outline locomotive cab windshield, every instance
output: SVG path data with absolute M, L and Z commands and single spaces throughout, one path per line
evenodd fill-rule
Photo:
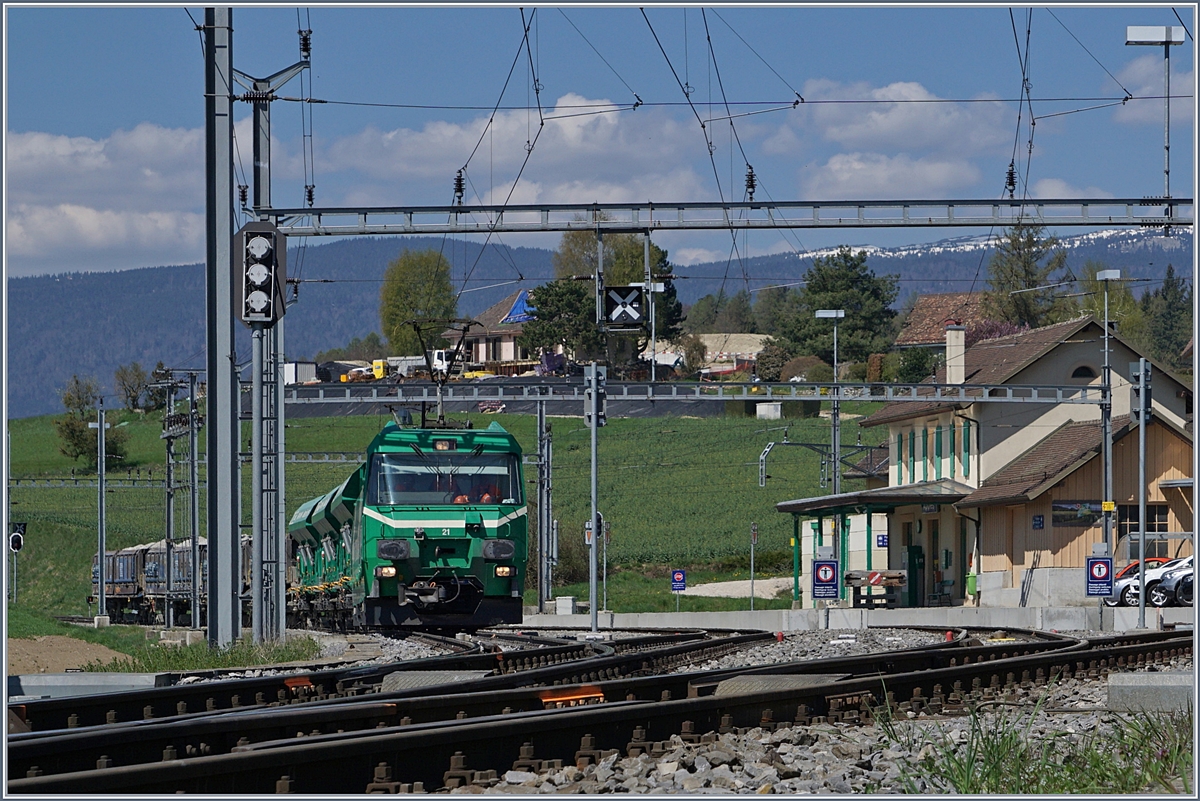
M 367 500 L 368 506 L 468 504 L 496 504 L 515 505 L 523 502 L 519 466 L 519 457 L 513 454 L 490 454 L 444 450 L 428 453 L 414 449 L 413 453 L 377 453 L 371 458 Z

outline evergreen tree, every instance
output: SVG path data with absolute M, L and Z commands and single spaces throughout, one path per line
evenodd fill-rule
M 813 266 L 804 274 L 805 286 L 798 292 L 793 313 L 781 320 L 778 341 L 793 354 L 813 354 L 830 365 L 833 360 L 833 320 L 815 318 L 815 311 L 822 309 L 843 309 L 846 317 L 838 321 L 838 356 L 841 363 L 865 361 L 870 354 L 887 350 L 892 343 L 891 330 L 895 311 L 890 308 L 899 293 L 897 276 L 876 276 L 867 264 L 865 252 L 853 253 L 849 247 L 842 246 L 834 256 L 814 259 Z
M 755 333 L 755 319 L 748 291 L 742 290 L 729 297 L 719 311 L 713 326 L 713 333 Z
M 796 302 L 797 292 L 787 287 L 773 287 L 762 289 L 755 293 L 755 300 L 753 308 L 755 320 L 755 331 L 762 334 L 775 335 L 779 333 L 783 319 L 794 313 L 793 308 Z
M 1143 308 L 1146 313 L 1146 329 L 1150 355 L 1174 369 L 1186 369 L 1190 363 L 1181 354 L 1193 332 L 1192 292 L 1183 278 L 1176 274 L 1172 265 L 1168 264 L 1166 274 L 1160 287 L 1143 297 Z
M 723 291 L 715 295 L 711 294 L 703 296 L 688 308 L 683 327 L 688 334 L 710 333 L 714 332 L 717 319 L 720 311 L 725 301 Z
M 422 251 L 405 251 L 388 265 L 380 293 L 380 314 L 381 324 L 393 355 L 421 355 L 423 351 L 421 342 L 409 321 L 423 319 L 443 319 L 456 317 L 456 299 L 450 282 L 450 264 L 438 251 L 430 249 Z M 439 339 L 424 344 L 431 347 L 445 341 Z
M 989 317 L 1034 328 L 1070 319 L 1078 311 L 1073 299 L 1063 297 L 1061 288 L 1048 286 L 1065 279 L 1069 272 L 1066 268 L 1067 253 L 1059 247 L 1058 238 L 1044 236 L 1044 227 L 1036 224 L 1018 223 L 1007 231 L 989 262 L 989 289 L 985 294 L 984 310 Z
M 534 309 L 534 319 L 524 323 L 522 333 L 517 339 L 517 344 L 531 351 L 543 350 L 551 351 L 560 345 L 578 362 L 603 355 L 605 343 L 595 322 L 595 302 L 590 283 L 563 278 L 540 285 L 530 292 L 530 301 Z

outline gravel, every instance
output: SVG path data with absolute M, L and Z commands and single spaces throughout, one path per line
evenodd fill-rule
M 676 673 L 743 667 L 750 667 L 804 660 L 871 653 L 928 646 L 945 640 L 944 633 L 929 632 L 906 629 L 828 629 L 786 633 L 782 641 L 759 644 L 716 658 L 694 663 L 675 669 Z
M 908 712 L 909 719 L 896 721 L 894 741 L 881 726 L 841 724 L 796 725 L 770 731 L 758 727 L 708 738 L 709 742 L 691 744 L 672 734 L 661 757 L 611 755 L 597 764 L 539 771 L 507 771 L 489 786 L 457 788 L 454 793 L 554 794 L 569 793 L 747 794 L 850 793 L 955 792 L 943 779 L 921 772 L 920 763 L 940 745 L 966 741 L 972 723 L 968 717 L 928 717 Z M 1084 679 L 1042 688 L 1046 698 L 1028 726 L 1028 738 L 1066 737 L 1076 743 L 1096 728 L 1109 726 L 1115 717 L 1102 709 L 1107 701 L 1106 679 Z M 1155 670 L 1192 670 L 1192 658 L 1185 656 Z M 1010 706 L 981 708 L 985 727 L 988 718 L 1013 712 Z M 1032 710 L 1032 703 L 1019 710 L 1025 716 Z

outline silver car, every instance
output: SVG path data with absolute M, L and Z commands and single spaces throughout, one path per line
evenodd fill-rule
M 1149 590 L 1146 598 L 1149 599 L 1155 588 L 1166 574 L 1176 570 L 1193 567 L 1193 556 L 1189 556 L 1173 560 L 1153 569 L 1147 569 L 1145 573 L 1146 583 Z M 1114 595 L 1118 598 L 1121 605 L 1128 606 L 1137 606 L 1139 602 L 1140 584 L 1137 572 L 1118 582 L 1119 587 L 1114 585 Z

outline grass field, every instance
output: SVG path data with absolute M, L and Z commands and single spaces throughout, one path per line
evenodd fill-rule
M 630 578 L 668 567 L 708 568 L 725 564 L 712 578 L 746 578 L 728 566 L 748 556 L 750 523 L 759 524 L 759 554 L 787 552 L 791 518 L 776 512 L 773 505 L 784 500 L 821 494 L 818 456 L 806 448 L 777 446 L 769 456 L 767 488 L 758 487 L 758 458 L 767 441 L 782 442 L 786 425 L 789 442 L 827 443 L 830 425 L 823 419 L 771 421 L 734 417 L 702 419 L 670 417 L 645 419 L 612 419 L 599 433 L 599 507 L 613 530 L 608 552 L 610 566 L 626 568 Z M 24 550 L 19 555 L 19 605 L 62 614 L 86 614 L 90 564 L 97 542 L 96 488 L 17 487 L 11 491 L 12 519 L 29 522 Z M 554 513 L 559 522 L 562 578 L 575 582 L 584 559 L 583 528 L 590 509 L 589 433 L 580 418 L 551 417 L 554 452 Z M 164 494 L 162 488 L 110 488 L 107 503 L 107 542 L 110 549 L 163 538 Z M 84 479 L 85 468 L 59 454 L 51 417 L 11 420 L 12 476 L 18 478 L 76 475 Z M 298 419 L 287 423 L 286 444 L 289 452 L 332 451 L 361 452 L 389 418 L 384 415 Z M 145 475 L 162 478 L 164 454 L 157 417 L 114 413 L 109 419 L 129 420 L 131 463 Z M 337 485 L 354 467 L 348 464 L 290 464 L 287 470 L 288 511 Z M 533 416 L 472 414 L 477 428 L 497 420 L 516 437 L 527 454 L 536 453 L 536 425 Z M 175 509 L 179 536 L 187 536 L 187 494 L 180 492 Z M 669 593 L 657 600 L 652 590 L 637 603 L 675 605 Z M 869 413 L 871 405 L 844 403 L 844 414 Z M 849 419 L 843 427 L 845 443 L 853 442 L 859 428 Z M 863 443 L 875 444 L 883 432 L 863 429 Z M 526 471 L 527 497 L 533 494 L 534 467 Z M 126 468 L 110 470 L 110 478 L 125 478 Z M 722 603 L 719 599 L 684 599 L 693 602 Z M 205 500 L 200 501 L 202 531 Z

